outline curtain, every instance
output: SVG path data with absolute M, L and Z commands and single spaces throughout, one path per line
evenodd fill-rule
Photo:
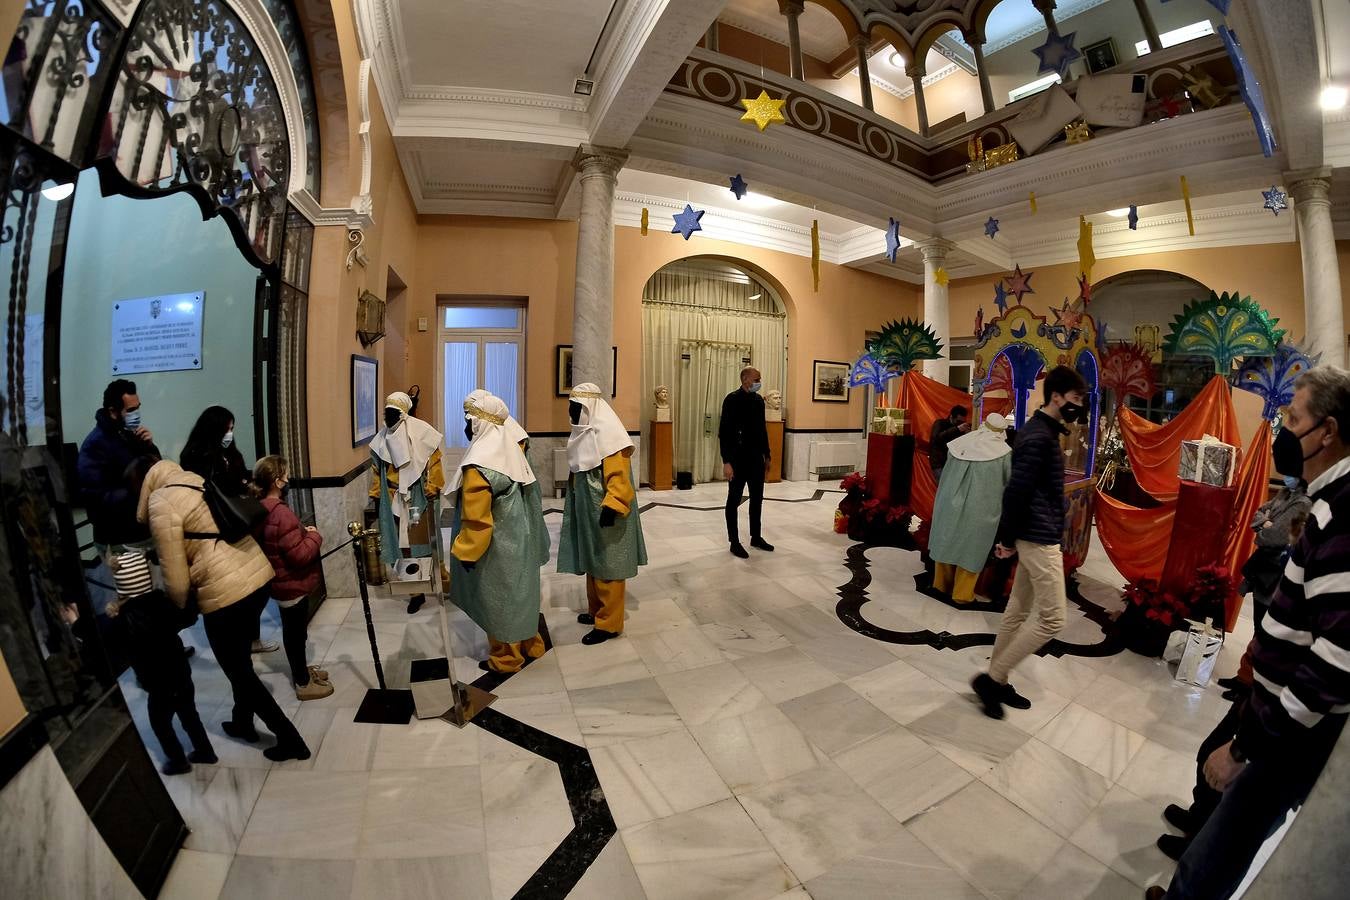
M 1267 500 L 1272 448 L 1272 431 L 1269 423 L 1262 421 L 1243 457 L 1235 479 L 1238 492 L 1233 519 L 1228 537 L 1226 562 L 1231 574 L 1237 577 L 1241 567 L 1251 555 L 1255 546 L 1255 534 L 1249 526 L 1259 506 Z M 1228 601 L 1226 629 L 1232 631 L 1236 623 L 1241 604 L 1239 595 L 1234 594 Z
M 445 443 L 448 448 L 467 449 L 468 443 L 463 432 L 463 398 L 478 387 L 477 362 L 478 340 L 446 341 L 443 345 L 444 361 L 443 420 L 445 424 Z
M 507 341 L 483 340 L 484 358 L 484 389 L 497 396 L 505 402 L 508 409 L 514 412 L 520 409 L 518 392 L 519 384 L 519 344 L 515 339 Z M 459 422 L 461 419 L 447 420 L 447 428 L 451 427 L 450 421 Z
M 750 353 L 749 345 L 712 344 L 705 342 L 683 341 L 679 379 L 676 388 L 674 414 L 676 438 L 675 457 L 677 471 L 691 471 L 698 482 L 712 481 L 722 478 L 722 463 L 718 438 L 721 404 L 727 393 L 726 386 L 737 382 L 744 357 Z
M 1118 423 L 1131 468 L 1140 487 L 1160 501 L 1174 499 L 1177 493 L 1181 442 L 1185 440 L 1198 440 L 1208 433 L 1233 446 L 1241 446 L 1228 384 L 1222 376 L 1216 375 L 1168 425 L 1156 425 L 1123 407 L 1119 410 Z
M 908 409 L 912 432 L 916 438 L 912 481 L 910 508 L 925 521 L 931 521 L 937 488 L 928 459 L 928 439 L 933 425 L 938 419 L 948 415 L 952 407 L 959 405 L 969 408 L 971 399 L 967 393 L 929 378 L 916 370 L 902 376 L 899 405 Z

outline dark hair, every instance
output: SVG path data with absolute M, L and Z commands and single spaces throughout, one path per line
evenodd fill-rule
M 969 412 L 968 408 L 962 405 L 957 405 L 952 407 L 948 415 L 952 417 L 959 416 L 968 418 Z
M 211 406 L 203 411 L 192 428 L 181 455 L 181 465 L 185 469 L 209 479 L 214 476 L 213 469 L 218 466 L 222 458 L 221 440 L 228 431 L 235 417 L 231 411 L 221 406 Z
M 1052 394 L 1057 393 L 1065 395 L 1073 391 L 1087 392 L 1088 386 L 1080 373 L 1073 369 L 1066 366 L 1060 365 L 1051 370 L 1045 378 L 1043 387 L 1045 403 L 1050 403 Z
M 116 379 L 108 384 L 103 393 L 103 408 L 112 410 L 120 413 L 124 407 L 123 395 L 137 395 L 137 388 L 135 382 L 125 379 Z

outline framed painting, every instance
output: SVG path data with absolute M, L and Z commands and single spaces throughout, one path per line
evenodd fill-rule
M 813 363 L 812 400 L 818 402 L 838 402 L 847 403 L 849 399 L 848 377 L 851 368 L 849 363 L 841 362 L 815 360 Z
M 380 422 L 378 392 L 378 360 L 352 353 L 351 359 L 352 437 L 353 447 L 367 445 L 378 431 Z
M 1117 58 L 1113 39 L 1107 38 L 1082 48 L 1083 56 L 1087 70 L 1091 75 L 1113 68 L 1117 65 Z
M 557 345 L 555 353 L 555 390 L 556 396 L 563 397 L 569 396 L 573 386 L 572 364 L 573 358 L 573 345 Z M 617 346 L 612 346 L 612 383 L 611 398 L 616 397 L 617 385 Z

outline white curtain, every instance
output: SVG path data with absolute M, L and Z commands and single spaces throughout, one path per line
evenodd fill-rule
M 681 342 L 681 358 L 674 398 L 675 442 L 676 471 L 690 471 L 699 483 L 722 478 L 722 463 L 718 438 L 721 405 L 728 391 L 726 385 L 738 383 L 738 374 L 751 350 L 748 344 L 729 344 L 686 340 Z
M 498 341 L 484 340 L 484 373 L 483 388 L 503 400 L 513 415 L 519 411 L 519 342 L 514 340 Z
M 456 458 L 467 448 L 468 442 L 463 432 L 463 398 L 478 387 L 477 381 L 478 369 L 477 363 L 478 341 L 473 339 L 462 341 L 447 341 L 443 343 L 444 365 L 443 416 L 446 447 L 458 451 Z

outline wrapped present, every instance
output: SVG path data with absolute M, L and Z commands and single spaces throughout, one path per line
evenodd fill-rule
M 1186 620 L 1191 626 L 1185 637 L 1185 642 L 1174 678 L 1180 682 L 1202 687 L 1206 687 L 1211 680 L 1218 656 L 1223 644 L 1223 630 L 1212 625 L 1212 619 L 1206 619 L 1203 623 L 1190 620 Z
M 1202 439 L 1183 441 L 1181 448 L 1179 477 L 1183 480 L 1223 487 L 1232 485 L 1237 463 L 1237 448 L 1207 434 Z

